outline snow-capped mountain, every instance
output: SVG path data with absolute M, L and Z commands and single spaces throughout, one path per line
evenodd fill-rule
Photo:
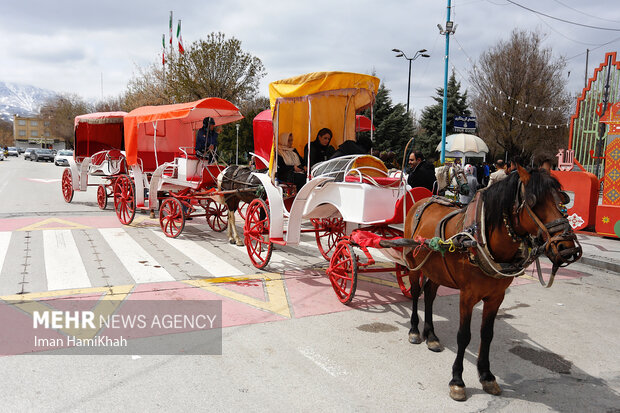
M 25 116 L 33 115 L 38 113 L 40 106 L 47 100 L 56 96 L 58 94 L 50 90 L 43 89 L 28 85 L 19 84 L 4 82 L 0 82 L 0 118 L 5 120 L 12 121 L 14 114 Z

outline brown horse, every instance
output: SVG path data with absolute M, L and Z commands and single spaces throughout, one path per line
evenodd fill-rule
M 235 218 L 235 212 L 239 207 L 240 202 L 244 202 L 248 203 L 258 197 L 264 196 L 264 190 L 259 179 L 252 175 L 253 169 L 248 166 L 242 165 L 231 165 L 222 171 L 217 179 L 218 187 L 218 191 L 221 195 L 217 195 L 217 201 L 226 205 L 228 209 L 228 236 L 230 244 L 235 244 L 239 246 L 244 245 L 237 232 Z M 263 170 L 258 172 L 265 172 Z
M 407 214 L 404 238 L 411 240 L 431 239 L 438 236 L 453 252 L 406 247 L 404 251 L 410 272 L 413 300 L 409 342 L 419 344 L 426 337 L 428 349 L 440 352 L 443 348 L 434 332 L 432 313 L 433 302 L 440 285 L 460 290 L 460 320 L 457 338 L 458 351 L 452 370 L 452 379 L 449 384 L 451 398 L 461 401 L 466 399 L 465 385 L 462 378 L 464 353 L 471 339 L 470 327 L 473 308 L 478 302 L 483 301 L 481 336 L 477 367 L 483 389 L 490 394 L 499 395 L 502 391 L 490 369 L 489 350 L 493 335 L 494 321 L 507 289 L 514 277 L 523 274 L 524 269 L 544 253 L 553 263 L 552 278 L 559 267 L 565 266 L 581 258 L 581 248 L 568 222 L 564 205 L 568 200 L 558 181 L 546 172 L 536 170 L 529 172 L 520 167 L 505 179 L 478 193 L 466 210 L 460 209 L 443 198 L 427 198 L 416 203 Z M 417 301 L 422 288 L 418 282 L 421 271 L 429 280 L 424 286 L 425 318 L 422 336 L 418 329 Z

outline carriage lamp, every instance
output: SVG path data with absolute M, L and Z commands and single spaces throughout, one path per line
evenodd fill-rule
M 426 58 L 431 56 L 426 53 L 428 49 L 421 49 L 416 52 L 412 58 L 407 57 L 407 56 L 402 50 L 394 48 L 392 51 L 398 54 L 394 57 L 403 57 L 409 61 L 409 70 L 408 85 L 407 100 L 407 104 L 406 109 L 409 114 L 410 93 L 411 75 L 411 63 L 419 57 L 424 57 Z

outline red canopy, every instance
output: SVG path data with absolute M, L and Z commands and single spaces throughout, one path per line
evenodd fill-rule
M 130 166 L 137 164 L 139 153 L 142 160 L 145 171 L 151 171 L 158 165 L 172 160 L 181 147 L 194 147 L 195 140 L 193 131 L 200 128 L 205 117 L 210 117 L 214 119 L 217 126 L 233 122 L 244 118 L 237 107 L 226 100 L 219 98 L 206 98 L 197 101 L 186 103 L 156 106 L 146 106 L 135 109 L 125 116 L 124 120 L 125 130 L 125 146 L 127 162 Z
M 271 150 L 273 143 L 273 133 L 272 114 L 270 108 L 259 113 L 253 120 L 254 149 L 254 153 L 269 161 L 270 158 Z M 266 168 L 269 166 L 264 164 L 260 160 L 256 160 L 256 167 L 259 169 Z
M 123 120 L 127 112 L 102 112 L 92 113 L 76 116 L 74 122 L 74 158 L 90 157 L 95 153 L 104 150 L 110 150 L 115 149 L 122 150 L 123 146 Z
M 372 124 L 370 119 L 365 116 L 361 115 L 356 115 L 356 132 L 370 131 L 372 127 L 373 132 L 375 130 L 375 126 L 373 125 Z

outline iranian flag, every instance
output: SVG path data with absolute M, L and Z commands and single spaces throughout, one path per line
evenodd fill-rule
M 181 32 L 181 21 L 179 18 L 178 23 L 177 32 L 178 46 L 179 52 L 180 54 L 184 54 L 185 50 L 184 49 Z
M 162 48 L 163 46 L 162 53 L 162 65 L 165 65 L 165 34 L 162 34 Z
M 172 47 L 173 31 L 173 11 L 170 11 L 169 24 L 169 34 L 170 38 L 169 42 Z

